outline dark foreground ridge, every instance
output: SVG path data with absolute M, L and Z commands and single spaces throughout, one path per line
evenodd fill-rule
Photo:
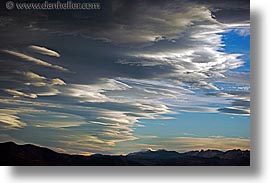
M 121 155 L 105 155 L 97 154 L 89 156 L 75 155 L 64 154 L 55 152 L 49 149 L 29 144 L 23 145 L 18 145 L 13 142 L 7 142 L 3 143 L 0 143 L 0 165 L 15 166 L 33 166 L 31 165 L 40 166 L 250 166 L 250 151 L 232 150 L 224 152 L 216 150 L 198 151 L 192 151 L 183 153 L 179 153 L 175 151 L 157 150 L 159 151 L 146 151 L 131 153 L 125 156 Z

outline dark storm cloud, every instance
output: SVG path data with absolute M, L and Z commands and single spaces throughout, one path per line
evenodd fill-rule
M 207 0 L 196 0 L 192 2 L 194 2 L 199 3 L 197 4 L 203 5 L 209 8 L 214 16 L 219 22 L 226 23 L 234 23 L 232 24 L 241 23 L 246 23 L 250 21 L 250 0 L 235 0 L 227 1 Z
M 217 20 L 226 23 L 243 23 L 249 21 L 249 3 L 246 1 L 196 1 L 137 1 L 132 2 L 120 0 L 122 1 L 100 1 L 102 9 L 99 11 L 13 11 L 2 11 L 3 18 L 0 20 L 2 27 L 7 27 L 3 30 L 9 30 L 9 26 L 14 30 L 18 27 L 26 27 L 32 30 L 50 31 L 71 34 L 82 34 L 94 39 L 123 43 L 139 43 L 150 42 L 161 39 L 175 39 L 179 38 L 182 32 L 187 27 L 199 23 L 212 23 L 216 20 L 210 15 L 214 13 Z M 237 17 L 242 20 L 234 18 Z
M 136 64 L 136 67 L 131 67 L 121 64 L 117 64 L 121 59 L 125 59 L 124 53 L 134 52 L 137 50 L 132 50 L 126 47 L 115 47 L 109 44 L 98 41 L 91 41 L 90 39 L 108 40 L 117 43 L 144 43 L 149 42 L 154 45 L 144 48 L 149 53 L 154 50 L 159 52 L 164 51 L 173 51 L 182 49 L 182 44 L 186 48 L 192 48 L 192 43 L 195 47 L 198 43 L 190 42 L 190 35 L 189 27 L 199 23 L 208 24 L 213 24 L 213 19 L 208 9 L 214 8 L 237 9 L 243 9 L 247 8 L 247 2 L 238 1 L 218 3 L 214 1 L 193 2 L 189 1 L 137 1 L 133 2 L 123 1 L 102 1 L 102 11 L 67 11 L 63 12 L 57 11 L 25 11 L 21 12 L 17 11 L 2 11 L 3 16 L 0 22 L 3 26 L 0 46 L 4 49 L 18 47 L 27 47 L 34 44 L 47 46 L 56 49 L 63 53 L 62 61 L 65 66 L 72 67 L 76 70 L 81 70 L 76 77 L 69 74 L 65 76 L 74 83 L 74 78 L 82 78 L 81 82 L 86 83 L 85 76 L 90 75 L 90 78 L 111 77 L 129 77 L 140 78 L 155 77 L 162 73 L 174 72 L 169 65 L 162 67 L 158 65 L 151 65 L 151 67 L 140 67 L 138 61 L 130 61 L 130 63 Z M 192 62 L 209 62 L 203 58 L 208 58 L 208 53 L 198 53 Z M 179 39 L 181 44 L 173 44 L 173 39 Z M 193 67 L 193 63 L 186 63 L 185 66 Z M 94 63 L 88 69 L 87 66 L 90 62 Z M 148 64 L 155 64 L 149 60 Z M 182 40 L 181 36 L 188 38 Z M 89 79 L 91 84 L 94 79 Z M 77 55 L 72 52 L 78 52 Z M 135 59 L 131 56 L 129 59 Z

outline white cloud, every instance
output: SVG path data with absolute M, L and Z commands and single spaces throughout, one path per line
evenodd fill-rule
M 27 71 L 28 72 L 16 72 L 23 75 L 30 79 L 38 80 L 42 80 L 46 79 L 46 78 L 35 73 Z
M 52 79 L 51 84 L 54 85 L 66 85 L 66 83 L 62 80 L 58 78 L 54 78 L 56 79 Z
M 34 98 L 32 99 L 37 98 L 37 95 L 32 93 L 28 94 L 23 92 L 11 89 L 5 89 L 4 91 L 11 95 L 13 95 L 13 97 L 23 97 Z
M 38 65 L 44 66 L 56 69 L 62 71 L 68 71 L 68 69 L 62 67 L 57 65 L 54 65 L 50 63 L 44 61 L 40 59 L 38 59 L 28 55 L 14 51 L 8 50 L 3 49 L 2 51 L 1 49 L 1 51 L 15 56 L 20 58 L 34 63 Z
M 197 106 L 199 107 L 193 106 L 195 107 L 182 106 L 181 109 L 182 111 L 191 112 L 202 112 L 213 113 L 217 113 L 218 111 L 218 109 L 213 107 L 203 107 Z
M 249 36 L 250 34 L 250 27 L 249 26 L 247 27 L 243 27 L 235 29 L 234 30 L 238 35 L 242 36 L 246 37 L 244 36 Z
M 22 128 L 26 126 L 26 123 L 22 121 L 18 115 L 21 113 L 33 113 L 38 112 L 40 111 L 32 108 L 26 108 L 22 107 L 24 108 L 14 108 L 4 109 L 0 109 L 0 123 L 4 124 L 5 125 L 4 127 L 8 129 L 15 129 Z
M 21 128 L 25 126 L 25 123 L 21 121 L 20 121 L 19 117 L 12 114 L 2 113 L 4 112 L 0 111 L 0 122 L 6 124 L 4 125 L 8 125 L 7 129 L 8 128 Z
M 131 87 L 126 84 L 121 82 L 114 79 L 102 79 L 102 80 L 95 84 L 88 85 L 72 84 L 68 85 L 68 87 L 64 89 L 62 95 L 66 95 L 74 97 L 79 98 L 80 101 L 85 102 L 108 102 L 115 101 L 104 94 L 107 91 L 117 91 L 130 89 Z
M 56 57 L 60 57 L 60 54 L 58 52 L 48 49 L 49 48 L 38 46 L 33 45 L 29 46 L 30 49 L 41 54 L 52 56 Z

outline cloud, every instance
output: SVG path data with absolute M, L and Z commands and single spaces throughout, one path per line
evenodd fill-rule
M 1 51 L 20 58 L 34 63 L 38 65 L 39 65 L 52 68 L 62 71 L 67 71 L 69 70 L 60 66 L 51 64 L 40 59 L 35 58 L 22 53 L 21 53 L 14 51 L 2 49 Z
M 250 139 L 246 138 L 231 137 L 215 136 L 209 137 L 183 137 L 165 138 L 157 137 L 151 138 L 149 142 L 144 139 L 141 138 L 135 141 L 135 143 L 127 143 L 125 142 L 119 143 L 119 146 L 127 148 L 127 151 L 122 153 L 138 152 L 143 149 L 151 149 L 155 150 L 162 149 L 180 152 L 183 152 L 197 150 L 208 150 L 208 149 L 225 151 L 228 150 L 237 149 L 246 150 L 250 150 Z M 115 150 L 114 153 L 119 152 L 119 150 Z
M 30 48 L 30 49 L 38 53 L 51 56 L 56 57 L 60 57 L 60 54 L 55 51 L 49 49 L 44 47 L 32 45 L 28 47 Z
M 15 101 L 11 102 L 5 100 L 1 100 L 0 103 L 5 104 L 6 107 L 11 106 L 17 106 L 19 107 L 14 116 L 23 116 L 26 123 L 23 123 L 29 128 L 33 128 L 39 131 L 43 128 L 47 131 L 54 129 L 58 132 L 51 134 L 51 137 L 70 144 L 78 139 L 73 139 L 66 137 L 70 134 L 74 137 L 84 136 L 88 138 L 91 135 L 102 141 L 101 145 L 102 147 L 114 146 L 118 142 L 132 140 L 136 139 L 133 134 L 133 130 L 130 126 L 135 126 L 135 123 L 139 117 L 132 116 L 130 111 L 118 111 L 110 110 L 94 107 L 88 107 L 72 104 L 63 104 L 55 105 L 54 103 L 32 102 Z M 38 138 L 36 133 L 29 133 L 27 137 L 34 139 L 49 136 L 49 133 L 41 134 Z M 38 108 L 35 112 L 29 108 L 23 109 L 19 106 L 32 107 Z M 62 139 L 58 139 L 61 134 L 64 135 Z M 88 139 L 81 139 L 82 141 L 86 141 Z M 66 146 L 66 150 L 71 147 Z M 90 146 L 86 146 L 87 149 Z
M 199 107 L 181 107 L 182 112 L 183 111 L 190 112 L 203 112 L 214 113 L 218 112 L 218 109 L 217 109 L 213 107 L 214 108 L 208 107 L 203 107 L 197 106 Z
M 165 142 L 169 143 L 173 143 L 171 145 L 174 143 L 178 144 L 178 147 L 179 151 L 185 151 L 203 149 L 205 150 L 210 149 L 228 150 L 235 149 L 250 150 L 250 139 L 237 138 L 221 137 L 215 138 L 217 137 L 197 138 L 183 137 L 179 137 L 174 139 L 170 139 Z
M 29 85 L 38 86 L 48 86 L 53 85 L 51 86 L 57 85 L 61 85 L 59 86 L 66 85 L 65 81 L 59 78 L 50 79 L 40 75 L 33 72 L 27 71 L 20 72 L 18 71 L 14 71 L 14 74 L 16 74 L 20 75 L 24 77 L 23 81 L 25 81 L 24 85 L 31 86 Z
M 25 93 L 20 91 L 9 89 L 5 89 L 4 91 L 12 95 L 14 96 L 12 97 L 21 97 L 21 96 L 23 97 L 34 98 L 32 99 L 37 98 L 37 95 L 32 93 L 30 94 Z
M 185 31 L 185 28 L 198 24 L 203 24 L 220 22 L 228 24 L 231 23 L 243 23 L 249 21 L 249 1 L 230 1 L 220 2 L 208 0 L 204 1 L 198 0 L 194 1 L 188 0 L 177 1 L 179 0 L 151 2 L 143 0 L 130 3 L 124 0 L 118 0 L 109 2 L 102 2 L 103 11 L 90 13 L 85 11 L 80 13 L 71 12 L 66 14 L 61 14 L 57 17 L 49 12 L 38 12 L 34 18 L 32 12 L 26 12 L 25 17 L 14 15 L 12 21 L 4 16 L 0 25 L 5 25 L 6 29 L 14 22 L 21 25 L 25 25 L 29 30 L 43 32 L 48 31 L 60 34 L 71 35 L 82 35 L 91 39 L 110 41 L 117 43 L 137 43 L 152 42 L 165 39 L 171 40 L 176 39 Z M 94 23 L 92 27 L 85 24 L 86 19 Z M 34 19 L 32 23 L 28 21 L 30 18 Z M 47 24 L 43 23 L 47 20 Z
M 29 72 L 20 72 L 22 73 L 18 72 L 15 73 L 20 73 L 21 74 L 30 79 L 37 80 L 41 80 L 39 81 L 46 79 L 46 78 L 35 73 L 31 72 L 27 71 Z
M 103 30 L 94 33 L 94 36 L 107 40 L 118 43 L 142 43 L 158 41 L 164 39 L 172 40 L 179 38 L 186 28 L 198 22 L 204 21 L 213 23 L 217 22 L 211 18 L 211 12 L 206 8 L 202 6 L 191 6 L 187 7 L 182 5 L 175 7 L 173 3 L 166 3 L 166 9 L 161 8 L 159 4 L 151 4 L 145 1 L 140 1 L 133 4 L 136 5 L 131 5 L 128 3 L 116 5 L 113 6 L 113 13 L 119 17 L 116 22 L 110 24 L 110 29 Z M 127 8 L 131 8 L 132 10 L 130 15 L 127 16 L 133 16 L 134 21 L 129 21 L 126 17 L 124 13 Z
M 236 29 L 233 30 L 239 35 L 242 36 L 246 37 L 244 36 L 249 36 L 250 34 L 250 26 L 245 26 L 247 27 L 240 27 Z
M 26 123 L 22 121 L 18 115 L 21 113 L 33 113 L 38 112 L 40 111 L 32 108 L 26 108 L 22 107 L 24 108 L 12 108 L 6 109 L 4 108 L 0 109 L 0 124 L 4 124 L 4 128 L 7 129 L 15 129 L 24 128 L 26 125 Z
M 46 66 L 52 68 L 55 70 L 68 70 L 59 66 L 48 63 L 30 56 L 18 52 L 6 50 L 1 50 L 4 52 L 21 58 L 30 61 L 25 63 L 19 62 L 12 60 L 9 62 L 4 61 L 6 56 L 8 59 L 12 58 L 6 55 L 1 55 L 1 59 L 0 61 L 3 66 L 1 70 L 0 81 L 2 82 L 1 86 L 1 90 L 15 97 L 22 97 L 34 99 L 38 98 L 40 96 L 53 96 L 59 94 L 58 86 L 62 86 L 66 85 L 65 81 L 57 77 L 52 74 L 45 74 L 48 76 L 44 76 L 45 72 L 41 71 L 39 67 L 33 67 L 31 63 L 35 63 L 39 66 Z M 43 76 L 38 74 L 43 72 Z
M 134 135 L 132 127 L 141 126 L 138 123 L 140 119 L 163 119 L 158 115 L 167 113 L 169 111 L 167 107 L 163 105 L 138 104 L 108 103 L 105 107 L 101 104 L 91 103 L 83 103 L 80 105 L 74 102 L 71 97 L 66 100 L 63 100 L 64 104 L 63 105 L 61 100 L 57 106 L 54 101 L 51 103 L 35 102 L 31 102 L 16 100 L 12 102 L 5 100 L 1 100 L 0 103 L 13 106 L 18 105 L 18 106 L 35 107 L 41 111 L 31 112 L 31 115 L 26 115 L 25 111 L 17 114 L 24 116 L 24 118 L 27 122 L 27 126 L 34 128 L 39 131 L 43 128 L 48 130 L 53 128 L 59 131 L 51 135 L 53 138 L 57 138 L 64 144 L 56 147 L 62 147 L 70 152 L 74 152 L 77 150 L 70 151 L 70 144 L 78 142 L 80 140 L 68 138 L 68 134 L 74 134 L 73 137 L 84 136 L 87 138 L 91 135 L 97 138 L 97 142 L 90 141 L 91 145 L 83 142 L 83 152 L 85 146 L 87 151 L 87 149 L 92 146 L 98 150 L 99 149 L 110 148 L 110 146 L 115 147 L 116 144 L 122 142 L 135 140 L 139 138 Z M 33 139 L 37 138 L 35 133 L 30 133 L 28 136 Z M 40 132 L 40 138 L 50 135 L 47 133 L 42 134 Z M 59 139 L 59 135 L 64 134 L 63 138 Z M 82 146 L 77 148 L 79 153 Z M 96 144 L 100 141 L 100 148 Z M 86 141 L 87 139 L 82 138 L 81 141 Z M 47 140 L 51 142 L 51 139 Z M 66 130 L 61 130 L 66 128 Z
M 58 129 L 62 128 L 77 127 L 88 123 L 84 121 L 73 121 L 73 119 L 67 119 L 67 121 L 61 121 L 61 120 L 57 118 L 58 119 L 55 119 L 59 121 L 47 121 L 46 123 L 44 122 L 39 122 L 39 121 L 35 123 L 35 127 L 40 128 L 60 128 Z M 54 116 L 50 117 L 53 118 L 54 118 Z M 68 116 L 70 115 L 65 114 Z
M 26 142 L 21 141 L 23 140 L 16 139 L 7 134 L 1 133 L 0 136 L 0 142 L 3 142 L 12 141 L 18 144 L 26 144 Z
M 221 113 L 222 112 L 230 114 L 241 115 L 245 115 L 249 116 L 250 114 L 250 110 L 241 108 L 233 107 L 228 107 L 224 108 L 218 109 Z
M 62 80 L 58 78 L 54 78 L 56 79 L 52 79 L 51 82 L 52 85 L 66 85 L 66 83 Z
M 239 58 L 242 54 L 227 54 L 219 50 L 223 45 L 221 37 L 218 33 L 227 31 L 221 26 L 216 25 L 212 26 L 207 25 L 203 26 L 194 26 L 185 37 L 177 40 L 177 44 L 181 47 L 172 49 L 171 48 L 156 50 L 152 50 L 154 47 L 144 49 L 144 53 L 140 52 L 129 56 L 129 57 L 119 61 L 118 63 L 125 64 L 138 64 L 144 67 L 147 67 L 159 65 L 170 68 L 173 72 L 161 75 L 159 76 L 163 79 L 169 79 L 189 85 L 194 88 L 204 89 L 220 90 L 215 86 L 207 81 L 216 78 L 223 78 L 226 71 L 240 67 L 244 62 Z
M 219 108 L 218 111 L 221 112 L 234 115 L 240 115 L 249 116 L 250 114 L 250 92 L 244 87 L 238 87 L 238 91 L 230 91 L 227 93 L 222 93 L 210 94 L 213 95 L 217 95 L 224 98 L 227 98 L 227 100 L 230 100 L 230 106 Z
M 58 89 L 54 88 L 56 86 L 66 85 L 65 82 L 57 78 L 52 80 L 47 81 L 46 79 L 42 78 L 42 80 L 40 80 L 41 78 L 39 80 L 35 79 L 21 84 L 23 84 L 28 87 L 27 88 L 25 87 L 21 88 L 20 91 L 17 89 L 4 89 L 2 90 L 14 97 L 25 97 L 35 99 L 39 97 L 40 96 L 52 96 L 56 95 L 60 93 Z
M 106 102 L 115 101 L 107 97 L 104 93 L 107 91 L 117 91 L 130 89 L 131 87 L 126 84 L 121 82 L 114 79 L 106 79 L 106 78 L 99 81 L 95 84 L 90 85 L 86 85 L 72 84 L 67 87 L 62 94 L 67 95 L 78 98 L 83 102 Z
M 0 117 L 0 123 L 8 126 L 4 127 L 7 128 L 21 128 L 25 126 L 25 123 L 19 120 L 21 119 L 17 116 L 13 115 L 13 113 L 7 114 L 8 113 L 4 113 L 2 112 L 6 112 L 1 109 L 0 114 L 1 114 Z

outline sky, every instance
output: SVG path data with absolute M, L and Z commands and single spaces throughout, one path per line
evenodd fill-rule
M 20 11 L 0 10 L 0 142 L 12 141 L 22 144 L 29 143 L 50 148 L 57 151 L 75 154 L 125 154 L 146 149 L 164 149 L 182 152 L 191 150 L 210 149 L 226 150 L 231 149 L 250 149 L 250 34 L 249 1 L 184 0 L 160 1 L 141 0 L 133 2 L 120 0 L 116 1 L 101 0 L 101 10 L 80 10 L 62 11 L 52 10 Z

